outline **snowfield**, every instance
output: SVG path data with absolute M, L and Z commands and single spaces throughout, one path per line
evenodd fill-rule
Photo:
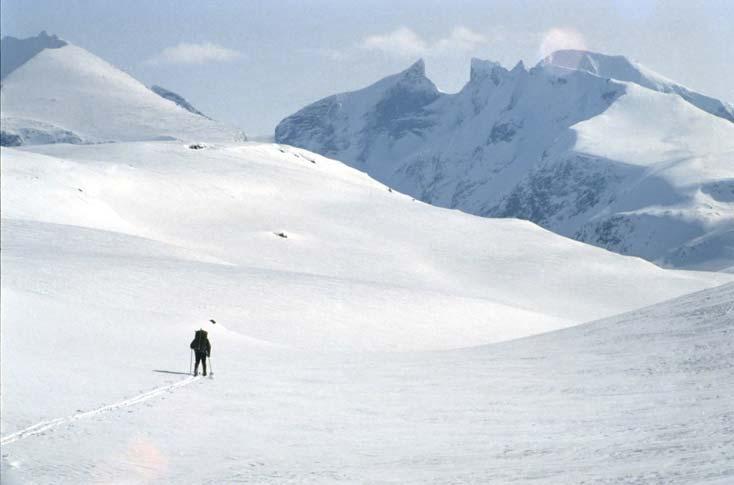
M 45 145 L 2 150 L 2 314 L 2 483 L 331 483 L 561 482 L 600 481 L 724 482 L 734 477 L 731 405 L 734 274 L 674 271 L 558 236 L 526 221 L 485 219 L 415 201 L 334 160 L 299 149 L 271 144 L 202 144 L 199 150 L 179 142 L 141 142 L 92 145 Z M 189 377 L 189 344 L 194 330 L 205 324 L 210 333 L 215 380 Z M 707 289 L 671 303 L 661 301 Z M 614 317 L 656 302 L 657 306 Z M 604 316 L 609 320 L 572 327 Z M 497 343 L 540 333 L 534 338 Z
M 528 335 L 622 312 L 733 279 L 730 275 L 666 271 L 639 259 L 624 257 L 555 235 L 528 222 L 513 220 L 488 220 L 424 204 L 393 191 L 345 165 L 302 150 L 269 144 L 209 145 L 197 151 L 177 142 L 84 145 L 53 145 L 3 150 L 2 202 L 4 258 L 25 268 L 29 282 L 54 284 L 66 297 L 90 301 L 111 298 L 107 303 L 204 317 L 212 313 L 234 322 L 232 330 L 273 343 L 308 348 L 425 349 L 461 347 Z M 31 277 L 32 267 L 48 272 L 43 255 L 57 259 L 66 270 Z M 151 301 L 139 294 L 144 290 L 156 296 Z M 93 277 L 97 269 L 110 277 Z M 90 255 L 104 264 L 90 264 Z

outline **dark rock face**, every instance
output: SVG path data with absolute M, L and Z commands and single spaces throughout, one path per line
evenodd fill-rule
M 151 90 L 163 98 L 171 101 L 182 108 L 192 113 L 207 118 L 209 118 L 194 107 L 184 98 L 176 93 L 157 85 L 152 85 Z
M 620 215 L 615 215 L 584 227 L 576 234 L 576 238 L 583 241 L 590 242 L 600 246 L 615 250 L 623 254 L 627 254 L 628 250 L 624 244 L 628 236 L 633 232 L 634 228 L 633 224 L 627 217 Z
M 367 163 L 372 157 L 373 139 L 383 138 L 391 142 L 397 142 L 402 138 L 412 136 L 421 137 L 434 123 L 430 114 L 424 109 L 441 96 L 434 84 L 425 77 L 425 67 L 422 59 L 402 72 L 384 79 L 360 92 L 338 94 L 319 100 L 281 121 L 275 131 L 275 142 L 301 147 L 357 165 Z M 353 155 L 343 156 L 347 151 Z
M 550 226 L 583 214 L 592 213 L 599 204 L 609 205 L 614 199 L 614 188 L 621 180 L 618 170 L 612 169 L 599 160 L 593 160 L 588 157 L 578 155 L 570 159 L 543 165 L 531 172 L 522 182 L 517 185 L 502 199 L 501 203 L 485 211 L 481 215 L 493 217 L 514 217 L 531 221 L 542 226 Z
M 373 113 L 371 112 L 370 129 L 387 132 L 393 137 L 399 138 L 409 133 L 419 134 L 423 128 L 431 126 L 430 120 L 425 119 L 422 109 L 433 101 L 436 97 L 433 93 L 421 91 L 415 91 L 403 86 L 397 86 L 388 93 L 386 97 L 377 104 Z
M 19 146 L 23 145 L 22 139 L 18 135 L 4 131 L 0 131 L 0 146 L 12 147 Z
M 513 138 L 517 132 L 518 127 L 511 123 L 506 123 L 497 123 L 493 126 L 488 138 L 487 144 L 492 144 L 502 142 L 510 142 Z
M 339 96 L 335 95 L 323 99 L 292 115 L 278 125 L 275 131 L 275 142 L 280 143 L 301 146 L 323 154 L 332 155 L 349 148 L 349 142 L 347 138 L 337 136 L 337 127 L 346 119 L 340 111 Z M 307 146 L 303 146 L 300 140 L 304 141 Z
M 68 44 L 54 35 L 50 36 L 43 30 L 38 36 L 25 39 L 20 39 L 9 36 L 3 37 L 0 43 L 0 80 L 4 78 L 44 49 L 51 49 L 60 48 Z

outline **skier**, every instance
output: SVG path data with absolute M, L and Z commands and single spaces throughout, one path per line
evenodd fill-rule
M 194 352 L 196 357 L 194 371 L 194 376 L 198 376 L 198 367 L 200 362 L 202 362 L 203 368 L 203 375 L 207 376 L 207 364 L 206 359 L 210 356 L 211 350 L 211 345 L 208 339 L 208 334 L 204 329 L 200 329 L 195 332 L 195 338 L 191 341 L 190 347 Z

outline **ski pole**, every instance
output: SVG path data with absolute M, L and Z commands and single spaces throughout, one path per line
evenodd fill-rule
M 193 349 L 191 349 L 190 352 L 190 370 L 189 374 L 193 374 Z
M 213 376 L 213 370 L 211 357 L 208 357 L 209 363 L 209 374 L 212 378 Z

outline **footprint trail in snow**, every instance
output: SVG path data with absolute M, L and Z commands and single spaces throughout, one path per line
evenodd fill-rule
M 64 424 L 69 423 L 119 409 L 135 405 L 144 402 L 167 392 L 171 392 L 179 388 L 190 384 L 201 378 L 199 377 L 190 376 L 184 380 L 164 386 L 159 387 L 128 399 L 87 411 L 77 413 L 70 416 L 57 418 L 40 422 L 1 438 L 0 445 L 4 446 L 26 438 L 40 434 Z

